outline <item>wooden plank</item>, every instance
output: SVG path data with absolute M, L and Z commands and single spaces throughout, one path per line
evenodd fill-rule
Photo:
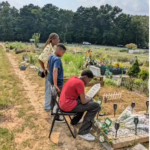
M 112 147 L 115 149 L 117 149 L 130 146 L 135 144 L 136 143 L 142 143 L 150 141 L 149 140 L 149 135 L 147 134 L 145 135 L 139 135 L 130 137 L 122 138 L 118 138 L 117 140 L 113 140 L 111 143 Z M 111 139 L 115 137 L 113 137 L 109 136 L 106 138 Z

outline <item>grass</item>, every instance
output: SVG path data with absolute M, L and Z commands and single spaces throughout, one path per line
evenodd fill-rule
M 17 108 L 18 113 L 17 117 L 20 118 L 24 119 L 24 121 L 21 127 L 17 127 L 11 131 L 10 131 L 6 128 L 0 127 L 0 150 L 14 150 L 16 146 L 14 139 L 15 138 L 14 133 L 22 133 L 26 127 L 30 128 L 31 129 L 35 127 L 34 123 L 31 119 L 31 116 L 28 116 L 26 113 L 30 111 L 34 110 L 33 106 L 29 105 L 27 100 L 22 89 L 21 83 L 18 79 L 14 74 L 11 64 L 9 62 L 8 58 L 7 58 L 4 50 L 0 46 L 0 59 L 1 57 L 0 66 L 0 90 L 0 108 L 1 110 L 6 109 L 9 107 L 13 109 L 14 108 L 10 106 L 15 106 L 19 105 L 22 107 Z M 6 112 L 4 111 L 0 113 L 0 116 L 4 116 L 7 118 Z M 35 116 L 33 116 L 33 119 L 35 120 L 38 118 Z M 25 106 L 26 104 L 26 108 Z
M 3 150 L 14 150 L 15 146 L 14 140 L 14 136 L 12 132 L 11 133 L 8 129 L 4 128 L 1 128 L 0 126 L 0 149 Z

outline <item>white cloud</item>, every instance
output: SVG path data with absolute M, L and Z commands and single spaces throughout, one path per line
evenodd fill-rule
M 90 7 L 95 6 L 99 8 L 102 5 L 108 4 L 112 6 L 117 6 L 124 10 L 122 12 L 134 15 L 149 15 L 149 0 L 69 0 L 73 2 L 68 2 L 68 0 L 63 0 L 64 1 L 63 4 L 64 4 L 63 6 L 60 2 L 61 0 L 28 0 L 22 1 L 24 0 L 6 0 L 11 4 L 9 5 L 14 6 L 19 9 L 23 7 L 23 5 L 27 5 L 31 3 L 35 4 L 33 5 L 43 6 L 47 3 L 53 3 L 60 8 L 64 8 L 76 10 L 78 6 Z
M 149 0 L 77 0 L 79 4 L 85 7 L 88 7 L 95 6 L 99 8 L 102 5 L 109 4 L 113 6 L 117 6 L 121 8 L 122 10 L 123 8 L 123 12 L 130 14 L 136 15 L 134 14 L 141 15 L 149 15 Z

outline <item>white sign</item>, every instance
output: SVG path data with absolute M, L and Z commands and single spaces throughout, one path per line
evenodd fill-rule
M 101 85 L 100 84 L 96 84 L 87 92 L 86 96 L 87 96 L 91 98 L 92 98 L 97 94 L 101 87 Z

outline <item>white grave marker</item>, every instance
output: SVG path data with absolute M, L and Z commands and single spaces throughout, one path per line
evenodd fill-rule
M 94 76 L 99 77 L 101 76 L 100 68 L 94 66 L 90 66 L 90 70 L 91 70 Z

